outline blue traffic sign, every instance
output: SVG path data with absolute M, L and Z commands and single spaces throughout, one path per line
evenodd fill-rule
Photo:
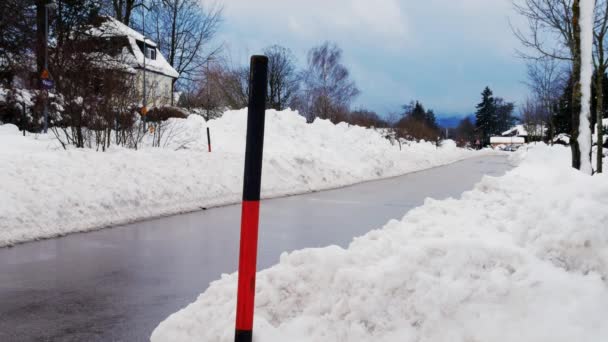
M 43 90 L 44 89 L 49 90 L 54 88 L 54 81 L 50 79 L 42 79 L 41 81 Z

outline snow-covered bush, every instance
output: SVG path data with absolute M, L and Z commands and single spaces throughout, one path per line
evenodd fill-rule
M 39 132 L 43 126 L 43 100 L 46 93 L 36 90 L 15 87 L 11 88 L 5 88 L 0 85 L 0 122 L 15 124 L 22 130 L 24 129 L 31 132 Z M 60 120 L 63 110 L 64 99 L 61 95 L 49 92 L 49 104 L 48 108 L 49 122 L 52 124 Z

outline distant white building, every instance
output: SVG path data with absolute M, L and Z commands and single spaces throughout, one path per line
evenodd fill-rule
M 146 93 L 148 107 L 167 105 L 172 104 L 174 83 L 180 75 L 167 61 L 160 52 L 156 44 L 138 32 L 111 17 L 103 16 L 98 24 L 89 32 L 94 38 L 109 42 L 113 49 L 120 48 L 118 56 L 121 64 L 129 67 L 124 69 L 136 76 L 133 78 L 139 97 L 143 102 L 143 87 L 144 69 L 146 74 Z M 114 61 L 118 60 L 114 55 Z
M 506 137 L 502 136 L 498 137 L 496 136 L 490 138 L 490 143 L 493 148 L 497 148 L 503 146 L 520 146 L 526 143 L 526 141 L 524 137 L 511 136 Z
M 538 141 L 543 139 L 547 132 L 547 127 L 544 125 L 538 124 L 540 125 L 525 125 L 519 124 L 504 132 L 500 135 L 507 137 L 513 136 L 518 137 L 522 137 L 528 142 L 534 141 Z

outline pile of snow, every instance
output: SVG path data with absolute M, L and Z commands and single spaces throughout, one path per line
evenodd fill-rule
M 569 148 L 540 146 L 527 150 L 523 149 L 513 155 L 514 161 L 522 164 L 501 178 L 486 177 L 471 191 L 464 194 L 461 199 L 427 200 L 424 205 L 411 211 L 400 221 L 390 221 L 386 226 L 355 239 L 347 249 L 334 246 L 318 249 L 308 249 L 282 255 L 279 264 L 258 273 L 254 327 L 254 340 L 259 342 L 384 341 L 492 341 L 496 342 L 509 341 L 603 341 L 608 339 L 608 326 L 604 323 L 608 315 L 608 210 L 608 175 L 589 176 L 569 168 Z M 195 302 L 162 322 L 152 334 L 151 342 L 184 342 L 188 341 L 225 342 L 233 340 L 237 275 L 232 273 L 215 282 Z
M 162 148 L 144 148 L 137 151 L 114 147 L 103 153 L 85 149 L 62 149 L 52 136 L 21 136 L 15 126 L 0 126 L 0 246 L 36 239 L 127 223 L 147 218 L 173 214 L 239 202 L 241 198 L 245 144 L 246 110 L 228 112 L 220 119 L 207 123 L 199 116 L 171 120 L 163 135 Z M 447 143 L 438 148 L 430 143 L 412 143 L 404 146 L 392 145 L 376 131 L 343 124 L 335 125 L 322 119 L 306 125 L 305 119 L 292 111 L 277 112 L 270 109 L 267 113 L 266 138 L 262 190 L 265 198 L 339 187 L 363 181 L 394 176 L 446 164 L 480 154 L 476 152 L 456 148 L 455 144 Z M 206 124 L 211 128 L 213 153 L 207 153 Z M 146 139 L 149 146 L 152 137 Z

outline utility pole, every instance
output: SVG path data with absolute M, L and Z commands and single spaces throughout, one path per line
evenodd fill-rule
M 52 1 L 44 4 L 44 15 L 45 19 L 44 24 L 44 43 L 43 41 L 44 49 L 44 68 L 43 75 L 48 75 L 48 42 L 49 30 L 48 15 L 49 9 L 56 9 L 56 4 Z M 42 81 L 43 87 L 45 90 L 45 94 L 43 104 L 43 113 L 44 121 L 43 132 L 46 134 L 48 131 L 49 122 L 48 113 L 48 102 L 49 92 L 48 87 L 44 85 L 44 81 Z
M 147 99 L 146 68 L 146 54 L 147 46 L 146 48 L 145 25 L 145 10 L 147 9 L 146 5 L 142 2 L 142 22 L 143 44 L 143 103 L 142 114 L 144 115 L 143 120 L 143 128 L 145 133 L 146 128 L 147 106 Z

